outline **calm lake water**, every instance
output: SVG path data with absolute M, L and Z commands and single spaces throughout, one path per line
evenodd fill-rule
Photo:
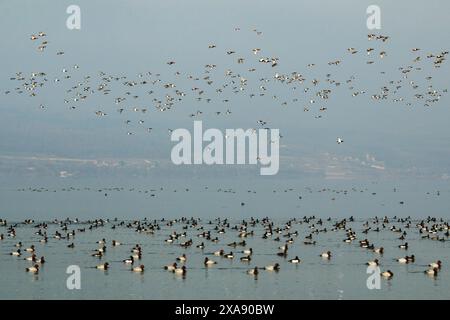
M 345 230 L 330 231 L 335 220 L 327 221 L 321 226 L 316 225 L 317 229 L 327 228 L 327 232 L 321 232 L 313 235 L 316 245 L 303 244 L 304 237 L 314 230 L 310 227 L 313 223 L 292 224 L 291 232 L 299 231 L 289 249 L 287 258 L 277 256 L 278 249 L 287 238 L 281 234 L 263 239 L 264 228 L 260 223 L 247 228 L 254 231 L 254 235 L 238 239 L 238 231 L 228 228 L 223 235 L 214 230 L 215 224 L 207 224 L 208 220 L 202 218 L 203 231 L 210 229 L 212 238 L 219 237 L 218 244 L 196 236 L 202 232 L 193 227 L 183 230 L 181 223 L 176 223 L 171 227 L 159 222 L 161 228 L 152 235 L 138 232 L 123 225 L 112 229 L 113 221 L 107 222 L 104 226 L 88 230 L 89 224 L 68 224 L 68 231 L 86 228 L 86 232 L 77 232 L 74 239 L 54 239 L 53 234 L 62 228 L 57 224 L 49 224 L 47 229 L 48 243 L 40 243 L 41 236 L 35 234 L 37 221 L 29 225 L 17 224 L 15 238 L 7 237 L 7 227 L 0 227 L 0 232 L 6 236 L 0 243 L 0 299 L 7 299 L 450 299 L 450 242 L 422 239 L 414 219 L 409 229 L 404 229 L 404 224 L 393 220 L 379 232 L 361 233 L 364 228 L 362 220 L 346 224 L 356 232 L 357 239 L 349 244 L 342 241 L 346 238 Z M 37 275 L 28 273 L 24 269 L 32 264 L 23 258 L 31 254 L 25 253 L 20 257 L 14 257 L 8 254 L 16 249 L 14 245 L 21 240 L 24 249 L 34 243 L 38 257 L 44 256 L 46 261 Z M 390 270 L 395 274 L 391 280 L 381 279 L 381 289 L 368 290 L 366 283 L 368 276 L 366 262 L 379 258 L 381 271 Z M 142 262 L 145 266 L 145 272 L 141 274 L 130 272 L 130 267 L 121 261 L 130 256 L 130 251 L 137 242 L 142 245 Z M 66 286 L 68 265 L 78 265 L 81 269 L 81 290 L 69 290 Z M 163 270 L 163 266 L 174 262 L 184 252 L 187 256 L 187 275 L 183 277 Z M 240 262 L 243 247 L 231 248 L 227 243 L 245 240 L 248 248 L 254 248 L 251 263 Z M 282 268 L 278 273 L 261 270 L 257 278 L 245 272 L 256 265 L 261 267 L 277 262 Z M 428 264 L 439 259 L 443 261 L 443 266 L 437 277 L 433 278 L 423 273 Z M 359 241 L 366 238 L 377 247 L 384 247 L 386 252 L 381 256 L 359 246 Z M 103 238 L 107 239 L 107 251 L 102 259 L 90 256 L 100 245 L 96 243 Z M 212 252 L 220 249 L 236 252 L 234 260 L 213 256 Z M 180 233 L 186 231 L 187 235 L 171 244 L 164 242 L 174 230 Z M 413 254 L 417 257 L 414 263 L 401 265 L 394 259 Z M 397 239 L 400 235 L 389 230 L 394 225 L 408 232 L 405 241 Z M 110 262 L 110 269 L 106 272 L 92 268 L 103 262 Z M 203 262 L 206 255 L 218 263 L 212 267 L 204 268 Z M 334 256 L 329 260 L 322 259 L 318 254 L 330 250 Z M 178 244 L 192 238 L 194 244 L 186 250 Z M 295 266 L 287 261 L 297 255 L 303 260 Z M 274 226 L 284 227 L 286 220 L 274 220 Z M 408 250 L 402 250 L 397 246 L 406 241 L 410 245 Z M 123 244 L 115 247 L 110 244 L 113 238 Z M 241 224 L 240 220 L 230 221 L 230 227 Z M 203 241 L 206 247 L 202 250 L 195 246 Z M 76 245 L 73 249 L 66 247 L 72 242 Z M 279 235 L 281 242 L 272 240 Z

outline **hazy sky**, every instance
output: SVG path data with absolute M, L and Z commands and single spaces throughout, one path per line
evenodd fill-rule
M 224 184 L 245 190 L 257 185 L 263 186 L 261 192 L 295 185 L 299 189 L 309 185 L 369 186 L 382 181 L 384 192 L 399 184 L 423 195 L 425 191 L 441 189 L 444 199 L 449 199 L 447 180 L 450 176 L 450 118 L 449 99 L 446 93 L 430 107 L 424 107 L 424 101 L 414 98 L 414 93 L 426 94 L 429 83 L 440 92 L 449 86 L 447 61 L 437 70 L 425 55 L 450 50 L 449 1 L 265 1 L 261 0 L 97 1 L 0 1 L 0 25 L 3 31 L 0 50 L 0 178 L 5 182 L 0 190 L 0 210 L 19 215 L 28 210 L 36 214 L 76 213 L 80 199 L 88 199 L 79 211 L 86 215 L 97 208 L 99 215 L 109 213 L 119 214 L 128 206 L 136 212 L 149 201 L 130 198 L 98 202 L 92 195 L 49 198 L 11 191 L 16 188 L 32 186 L 101 186 L 106 185 L 149 186 L 161 183 L 176 188 L 187 185 L 200 189 L 193 197 L 156 199 L 152 204 L 153 211 L 174 212 L 188 201 L 198 204 L 198 212 L 205 214 L 215 205 L 223 213 L 234 210 L 228 199 L 211 200 L 200 188 L 207 183 Z M 194 119 L 188 116 L 200 109 L 204 127 L 227 128 L 258 128 L 257 120 L 264 119 L 270 128 L 279 128 L 282 135 L 280 173 L 275 177 L 259 177 L 256 168 L 228 166 L 210 168 L 176 167 L 170 163 L 171 140 L 167 129 L 184 128 L 192 129 Z M 91 88 L 95 91 L 101 82 L 100 71 L 108 75 L 128 78 L 109 85 L 110 95 L 94 93 L 85 101 L 64 103 L 64 99 L 72 99 L 76 91 L 66 92 L 89 75 Z M 423 68 L 404 80 L 398 94 L 391 91 L 387 100 L 377 101 L 369 98 L 390 80 L 397 81 L 403 78 L 399 67 L 409 67 L 418 55 L 423 60 L 415 65 Z M 19 71 L 28 79 L 32 72 L 45 72 L 48 81 L 36 97 L 17 93 L 20 81 L 10 80 Z M 159 113 L 154 107 L 153 97 L 163 98 L 168 91 L 160 87 L 165 83 L 176 83 L 177 89 L 187 92 L 186 98 L 169 110 Z M 275 73 L 288 75 L 295 71 L 307 78 L 296 90 L 284 84 L 269 82 L 265 96 L 259 97 L 262 77 L 273 80 Z M 231 80 L 224 75 L 227 68 L 249 80 L 243 93 L 234 94 L 229 87 L 219 96 L 214 89 Z M 299 205 L 292 199 L 275 202 L 262 195 L 253 199 L 255 206 L 246 211 L 274 210 L 285 205 L 287 212 Z M 381 30 L 368 30 L 366 26 L 366 8 L 373 3 L 381 7 Z M 142 81 L 138 74 L 160 73 L 161 84 L 132 87 L 128 96 L 123 81 Z M 81 30 L 68 30 L 66 9 L 71 3 L 81 7 Z M 205 77 L 205 64 L 216 64 L 217 68 L 210 75 L 215 84 L 208 86 L 203 80 L 194 82 L 186 76 Z M 361 199 L 356 202 L 341 203 L 337 211 L 357 211 L 370 202 Z M 41 53 L 36 50 L 40 40 L 31 41 L 30 36 L 40 31 L 46 32 L 47 48 Z M 274 68 L 257 62 L 258 57 L 279 57 L 278 66 Z M 191 88 L 202 87 L 212 102 L 198 101 Z M 366 40 L 368 32 L 390 36 L 386 43 Z M 314 95 L 316 91 L 331 88 L 330 100 L 322 101 Z M 114 98 L 127 96 L 122 106 L 127 110 L 119 115 Z M 315 209 L 318 199 L 301 205 L 308 211 Z M 327 73 L 342 86 L 336 87 L 325 82 Z M 148 108 L 146 115 L 131 112 L 133 107 Z M 442 201 L 434 205 L 436 211 L 447 208 L 449 203 Z M 317 100 L 307 113 L 303 111 L 312 97 Z M 337 207 L 334 203 L 323 207 L 330 213 Z M 371 46 L 376 49 L 369 58 L 365 50 Z M 343 60 L 338 67 L 327 64 L 338 59 Z M 106 117 L 95 116 L 97 109 L 106 112 Z M 258 56 L 253 55 L 251 48 L 262 48 Z M 359 52 L 353 55 L 346 51 L 351 46 Z M 236 64 L 237 57 L 245 58 L 245 64 Z M 386 51 L 386 58 L 378 58 L 379 51 Z M 336 137 L 344 138 L 344 144 L 336 144 Z M 311 83 L 312 78 L 321 80 L 316 87 Z M 216 115 L 216 110 L 224 113 L 228 109 L 233 113 Z M 72 78 L 65 79 L 64 67 Z M 172 60 L 177 62 L 172 67 L 165 63 Z M 417 196 L 405 193 L 413 202 Z M 365 64 L 369 59 L 376 60 L 373 65 Z M 328 108 L 324 113 L 317 110 L 322 106 Z M 216 44 L 216 48 L 208 50 L 208 44 Z M 393 102 L 395 98 L 404 98 L 404 102 Z M 401 212 L 417 208 L 417 203 Z M 247 71 L 252 67 L 258 69 L 253 74 Z M 357 90 L 366 93 L 352 97 Z M 225 54 L 227 50 L 237 51 L 232 55 Z M 144 130 L 148 127 L 154 128 L 150 134 Z M 136 123 L 145 119 L 145 126 Z M 263 32 L 259 36 L 253 29 Z

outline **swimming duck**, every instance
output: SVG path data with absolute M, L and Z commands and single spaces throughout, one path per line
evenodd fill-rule
M 205 248 L 203 241 L 202 243 L 196 246 L 196 247 L 200 249 L 204 249 L 204 246 Z
M 181 275 L 185 275 L 187 271 L 185 266 L 180 267 L 182 268 L 177 268 L 173 270 L 173 273 Z
M 441 269 L 442 264 L 441 260 L 437 260 L 436 262 L 433 262 L 428 265 L 430 267 L 434 269 L 434 268 Z
M 185 254 L 183 254 L 183 255 L 176 258 L 176 260 L 182 262 L 186 262 L 187 258 Z
M 270 271 L 279 271 L 280 269 L 280 265 L 277 263 L 273 264 L 275 265 L 269 265 L 264 268 L 265 270 Z
M 177 263 L 173 263 L 172 265 L 168 265 L 164 266 L 164 269 L 168 271 L 174 271 L 177 267 Z
M 247 271 L 247 274 L 253 275 L 257 276 L 255 275 L 258 275 L 259 271 L 258 272 L 258 267 L 256 267 Z
M 298 257 L 297 255 L 295 258 L 289 260 L 290 263 L 297 264 L 301 262 L 301 261 Z
M 224 255 L 224 251 L 222 248 L 221 250 L 215 251 L 214 254 L 216 256 L 223 256 Z
M 26 268 L 26 270 L 25 268 L 26 272 L 34 273 L 38 273 L 39 271 L 39 266 L 40 265 L 36 264 L 34 266 Z
M 324 252 L 320 255 L 322 258 L 329 259 L 331 258 L 331 252 L 329 251 L 325 252 Z
M 374 261 L 369 261 L 368 260 L 367 265 L 372 266 L 378 266 L 379 264 L 379 260 L 377 259 L 372 260 Z
M 374 252 L 378 254 L 383 254 L 384 250 L 384 248 L 382 247 L 378 248 L 374 248 L 373 251 Z
M 121 245 L 121 243 L 115 240 L 112 240 L 112 246 L 117 246 Z
M 216 264 L 218 263 L 214 261 L 209 259 L 208 257 L 205 257 L 204 264 L 206 266 L 210 266 Z
M 253 251 L 252 248 L 248 248 L 250 249 L 245 249 L 241 252 L 247 255 L 252 255 Z
M 423 272 L 430 276 L 434 276 L 433 277 L 437 276 L 438 272 L 438 268 L 433 268 L 429 269 Z
M 36 246 L 32 245 L 28 248 L 26 248 L 26 251 L 29 252 L 34 252 L 35 251 L 35 247 Z
M 409 262 L 407 258 L 408 257 L 402 257 L 395 260 L 398 260 L 396 261 L 402 264 L 407 264 Z
M 133 259 L 141 260 L 142 258 L 142 254 L 140 253 L 135 253 L 132 255 Z
M 109 268 L 109 264 L 110 263 L 106 262 L 103 264 L 98 265 L 97 264 L 96 269 L 103 270 L 107 270 Z
M 102 246 L 104 247 L 99 248 L 97 251 L 101 253 L 105 253 L 106 251 L 106 246 Z
M 140 272 L 140 273 L 144 272 L 144 265 L 140 265 L 140 266 L 135 267 L 131 269 L 133 272 Z
M 388 270 L 383 272 L 382 271 L 381 276 L 382 276 L 389 279 L 390 278 L 392 278 L 394 274 L 393 273 L 392 271 Z
M 286 257 L 287 255 L 288 250 L 288 246 L 287 244 L 282 246 L 281 246 L 278 248 L 282 250 L 282 251 L 277 253 L 278 256 Z
M 103 253 L 98 251 L 90 255 L 93 257 L 96 257 L 101 258 L 103 255 Z
M 229 252 L 231 253 L 225 254 L 222 256 L 226 258 L 229 259 L 233 259 L 234 257 L 234 255 L 232 251 Z
M 247 255 L 249 256 L 244 256 L 240 258 L 240 261 L 245 262 L 250 262 L 251 260 L 251 256 Z
M 399 245 L 398 248 L 407 250 L 408 248 L 408 244 L 406 241 L 406 243 Z
M 134 263 L 134 259 L 133 256 L 130 256 L 130 258 L 126 259 L 123 260 L 123 263 L 128 264 L 132 264 Z
M 14 251 L 10 253 L 10 255 L 15 256 L 21 256 L 21 250 L 19 249 L 16 250 L 18 251 Z
M 31 261 L 35 262 L 36 260 L 36 256 L 34 253 L 33 255 L 25 258 L 23 259 L 27 261 Z

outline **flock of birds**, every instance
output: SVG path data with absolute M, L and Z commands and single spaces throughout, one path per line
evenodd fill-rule
M 26 95 L 38 101 L 44 100 L 36 99 L 44 88 L 49 87 L 53 90 L 63 90 L 65 97 L 61 102 L 70 110 L 88 109 L 94 117 L 105 118 L 114 112 L 126 117 L 123 121 L 128 135 L 134 135 L 140 130 L 150 133 L 153 128 L 148 117 L 150 111 L 155 110 L 161 112 L 173 109 L 178 105 L 213 105 L 224 109 L 214 110 L 201 108 L 189 114 L 193 119 L 208 114 L 219 116 L 227 116 L 232 114 L 231 104 L 235 96 L 246 96 L 251 99 L 268 98 L 270 103 L 283 107 L 292 106 L 304 112 L 314 112 L 314 118 L 321 119 L 327 112 L 330 98 L 335 94 L 335 90 L 345 86 L 353 99 L 368 94 L 372 101 L 390 101 L 411 107 L 417 103 L 430 108 L 439 101 L 448 89 L 435 87 L 432 82 L 434 74 L 445 62 L 448 51 L 433 53 L 422 53 L 421 48 L 412 48 L 406 61 L 391 71 L 383 71 L 383 61 L 390 58 L 386 46 L 391 37 L 385 35 L 369 34 L 367 38 L 369 44 L 364 48 L 350 47 L 343 51 L 341 57 L 322 64 L 310 63 L 304 66 L 295 66 L 305 70 L 301 72 L 283 69 L 283 61 L 259 46 L 244 52 L 228 48 L 222 48 L 212 43 L 204 47 L 212 53 L 208 60 L 216 59 L 224 63 L 209 62 L 196 74 L 183 72 L 175 60 L 168 59 L 166 65 L 168 74 L 164 75 L 159 72 L 145 71 L 133 76 L 122 74 L 113 74 L 102 71 L 96 74 L 81 74 L 79 64 L 62 65 L 56 74 L 43 71 L 24 72 L 19 71 L 9 79 L 15 83 L 13 89 L 6 90 L 4 94 Z M 353 65 L 356 62 L 368 67 L 361 72 L 373 75 L 382 82 L 378 88 L 367 88 L 360 82 Z M 38 42 L 37 52 L 47 52 L 50 46 L 46 33 L 40 32 L 29 37 L 33 43 Z M 255 119 L 255 127 L 268 129 L 271 123 L 266 119 Z M 48 105 L 43 102 L 38 104 L 42 110 L 48 109 Z M 262 31 L 252 29 L 256 36 L 261 37 Z M 336 141 L 339 145 L 344 142 L 343 137 L 337 137 Z M 107 101 L 100 103 L 96 97 L 106 97 Z M 64 57 L 65 51 L 57 51 L 55 55 Z M 316 73 L 322 73 L 322 67 L 326 68 L 325 75 L 320 76 Z M 342 79 L 338 74 L 351 73 Z M 341 69 L 348 64 L 351 70 Z M 244 32 L 239 28 L 235 28 L 235 32 Z M 68 62 L 61 58 L 61 64 Z M 98 106 L 93 110 L 92 103 Z M 174 129 L 168 128 L 169 133 Z
M 372 253 L 374 258 L 365 263 L 370 266 L 383 266 L 382 258 L 386 251 L 396 248 L 409 253 L 412 249 L 408 243 L 409 235 L 420 235 L 420 240 L 442 242 L 449 241 L 450 232 L 450 223 L 441 219 L 430 217 L 423 220 L 413 220 L 409 217 L 405 218 L 391 217 L 375 217 L 362 221 L 362 230 L 355 231 L 351 226 L 356 220 L 352 217 L 340 220 L 329 218 L 325 219 L 305 216 L 301 218 L 292 218 L 283 223 L 276 224 L 269 218 L 252 218 L 233 223 L 226 219 L 219 219 L 204 221 L 199 218 L 188 218 L 151 220 L 145 219 L 132 221 L 101 219 L 89 221 L 81 221 L 77 219 L 55 220 L 51 222 L 39 222 L 29 219 L 19 223 L 10 223 L 0 218 L 0 227 L 6 231 L 0 234 L 0 241 L 10 238 L 14 239 L 19 237 L 23 226 L 32 226 L 36 238 L 27 247 L 21 240 L 14 245 L 14 250 L 9 253 L 12 257 L 22 259 L 30 264 L 25 270 L 30 273 L 39 273 L 40 267 L 48 261 L 42 256 L 38 257 L 38 246 L 45 246 L 50 243 L 64 242 L 68 250 L 74 250 L 78 245 L 75 239 L 82 238 L 83 234 L 105 228 L 113 230 L 124 228 L 149 237 L 159 234 L 164 235 L 164 245 L 180 248 L 184 253 L 173 257 L 173 261 L 161 268 L 178 275 L 186 275 L 188 271 L 187 265 L 189 258 L 187 249 L 196 250 L 204 256 L 203 267 L 209 268 L 219 264 L 222 259 L 237 259 L 243 263 L 250 264 L 254 255 L 259 253 L 247 244 L 249 238 L 261 238 L 269 246 L 273 243 L 278 244 L 270 256 L 271 263 L 264 266 L 255 266 L 247 270 L 248 274 L 256 277 L 262 270 L 270 272 L 280 272 L 282 262 L 298 265 L 305 261 L 299 255 L 300 248 L 297 243 L 310 246 L 316 245 L 320 234 L 330 232 L 339 233 L 343 243 L 350 245 L 356 243 L 361 249 Z M 111 268 L 111 263 L 107 260 L 109 248 L 128 245 L 114 239 L 108 241 L 103 238 L 92 245 L 97 245 L 91 252 L 92 259 L 101 259 L 101 263 L 91 267 L 104 271 Z M 129 247 L 130 255 L 121 262 L 134 272 L 143 274 L 145 267 L 140 261 L 144 254 L 143 245 L 139 243 Z M 401 242 L 389 248 L 378 246 L 368 240 L 367 235 L 384 231 L 391 232 Z M 442 260 L 430 261 L 424 273 L 433 277 L 437 276 L 443 265 Z M 395 259 L 400 264 L 414 264 L 417 258 L 413 253 Z M 334 259 L 331 250 L 318 253 L 318 258 L 326 260 Z M 234 241 L 225 244 L 222 238 L 225 233 L 233 233 Z M 388 269 L 381 271 L 380 276 L 390 279 L 395 275 Z M 56 230 L 50 235 L 47 231 L 52 225 Z M 220 249 L 213 251 L 207 249 L 220 246 Z M 299 226 L 305 227 L 299 232 Z
M 82 74 L 79 64 L 70 64 L 62 58 L 66 54 L 62 50 L 54 53 L 67 65 L 54 74 L 43 70 L 28 72 L 19 71 L 10 78 L 14 88 L 4 91 L 6 95 L 15 94 L 28 97 L 34 101 L 44 101 L 37 98 L 45 88 L 64 91 L 63 103 L 69 111 L 88 109 L 93 116 L 104 119 L 114 112 L 125 117 L 123 121 L 128 135 L 135 135 L 138 129 L 152 133 L 150 111 L 166 112 L 178 106 L 193 104 L 203 106 L 188 116 L 199 119 L 203 115 L 227 116 L 232 114 L 231 104 L 235 96 L 244 96 L 250 99 L 268 99 L 278 107 L 293 107 L 305 112 L 313 112 L 316 120 L 326 115 L 332 97 L 339 88 L 346 87 L 350 96 L 356 99 L 367 94 L 372 101 L 389 101 L 410 107 L 418 105 L 429 108 L 438 103 L 448 89 L 435 87 L 432 82 L 434 74 L 445 63 L 448 51 L 424 54 L 420 48 L 412 48 L 407 61 L 388 72 L 383 70 L 383 61 L 390 59 L 386 45 L 390 40 L 388 35 L 368 34 L 368 45 L 363 48 L 347 48 L 339 59 L 334 59 L 319 66 L 321 71 L 326 70 L 322 77 L 314 72 L 320 64 L 310 63 L 302 67 L 304 72 L 283 69 L 283 61 L 258 46 L 247 52 L 221 47 L 213 43 L 205 46 L 213 58 L 234 66 L 222 68 L 219 63 L 208 62 L 197 74 L 182 72 L 176 60 L 168 59 L 166 63 L 167 75 L 146 70 L 132 76 L 101 71 L 95 74 Z M 222 259 L 238 260 L 248 265 L 258 252 L 248 245 L 247 238 L 259 237 L 268 243 L 276 243 L 276 248 L 265 266 L 254 266 L 245 271 L 256 279 L 261 271 L 281 272 L 282 263 L 299 264 L 303 262 L 298 244 L 315 246 L 319 234 L 334 232 L 341 234 L 343 243 L 355 244 L 363 250 L 373 253 L 373 259 L 364 262 L 368 265 L 383 267 L 383 254 L 392 248 L 377 246 L 366 238 L 368 234 L 384 231 L 393 232 L 401 243 L 393 246 L 410 253 L 409 234 L 419 234 L 424 241 L 448 241 L 450 226 L 445 220 L 429 217 L 421 221 L 414 221 L 410 218 L 371 218 L 364 222 L 362 231 L 352 229 L 353 217 L 341 220 L 311 217 L 293 218 L 278 225 L 269 218 L 258 219 L 252 218 L 234 224 L 228 219 L 203 220 L 198 218 L 162 219 L 151 221 L 147 219 L 132 221 L 100 219 L 91 221 L 57 220 L 50 222 L 36 222 L 30 219 L 20 223 L 10 223 L 0 218 L 0 240 L 20 238 L 21 225 L 33 226 L 37 239 L 28 245 L 19 240 L 8 254 L 14 258 L 22 259 L 28 264 L 25 269 L 29 273 L 39 273 L 43 264 L 53 263 L 38 253 L 40 247 L 52 242 L 63 242 L 69 251 L 77 248 L 77 240 L 85 233 L 101 228 L 124 228 L 149 236 L 166 232 L 164 244 L 184 251 L 161 268 L 183 277 L 188 273 L 189 249 L 196 250 L 204 255 L 202 268 L 210 268 L 220 264 Z M 162 187 L 145 189 L 119 187 L 95 188 L 66 187 L 58 190 L 42 187 L 29 187 L 17 191 L 49 192 L 95 191 L 108 196 L 110 192 L 133 191 L 149 194 L 153 197 L 166 190 Z M 102 271 L 112 268 L 112 261 L 108 261 L 108 251 L 113 247 L 128 245 L 114 239 L 102 239 L 92 244 L 92 260 L 92 267 Z M 122 263 L 135 273 L 143 273 L 146 269 L 142 261 L 144 244 L 136 244 L 129 247 L 130 255 L 123 257 Z M 366 88 L 355 72 L 341 69 L 348 63 L 354 71 L 353 63 L 360 63 L 382 83 L 378 88 Z M 372 192 L 367 189 L 336 190 L 327 188 L 316 190 L 309 188 L 300 192 L 291 188 L 272 192 L 294 192 L 301 200 L 305 193 L 320 192 L 344 195 L 350 192 Z M 37 53 L 48 52 L 50 44 L 46 32 L 39 32 L 30 36 L 30 42 L 37 43 Z M 424 273 L 435 278 L 443 266 L 442 260 L 430 261 Z M 414 264 L 417 258 L 415 253 L 396 258 L 398 264 Z M 329 250 L 317 253 L 317 259 L 331 260 L 335 254 Z M 255 119 L 255 127 L 270 129 L 270 124 L 268 119 Z M 224 233 L 236 234 L 235 241 L 225 244 L 221 238 Z M 380 275 L 391 280 L 394 275 L 390 269 L 384 269 Z M 225 106 L 219 110 L 209 110 L 206 105 Z M 236 193 L 234 189 L 216 189 L 217 192 Z M 37 103 L 42 110 L 49 109 L 47 103 Z M 98 106 L 99 96 L 106 100 L 102 106 Z M 344 143 L 343 137 L 336 137 L 336 144 Z M 254 29 L 255 36 L 261 37 L 263 32 Z M 213 252 L 207 248 L 222 246 Z M 57 229 L 51 233 L 47 232 L 51 226 Z M 95 101 L 96 107 L 89 106 L 91 100 Z M 340 77 L 346 72 L 351 72 L 347 77 Z M 178 191 L 189 192 L 189 187 Z M 235 28 L 235 32 L 241 32 L 241 28 Z M 283 92 L 282 96 L 273 92 Z M 257 193 L 254 189 L 247 193 Z M 304 227 L 300 233 L 298 226 Z
M 228 195 L 236 195 L 244 199 L 246 195 L 254 195 L 264 193 L 268 192 L 275 196 L 280 195 L 288 195 L 294 197 L 298 200 L 303 200 L 312 194 L 327 196 L 332 201 L 336 201 L 341 197 L 345 197 L 352 194 L 367 194 L 374 197 L 378 195 L 377 189 L 365 187 L 338 188 L 322 187 L 305 187 L 301 189 L 292 187 L 268 190 L 259 190 L 255 189 L 239 190 L 234 188 L 220 187 L 217 188 L 208 186 L 188 186 L 177 188 L 172 188 L 165 186 L 152 187 L 146 188 L 117 186 L 103 187 L 97 188 L 91 187 L 67 186 L 61 188 L 39 187 L 24 187 L 16 189 L 17 192 L 46 193 L 90 192 L 99 194 L 104 197 L 108 197 L 113 196 L 118 193 L 136 193 L 141 194 L 150 198 L 155 198 L 164 194 L 172 193 L 209 192 L 213 192 Z M 399 194 L 398 203 L 403 206 L 405 202 L 398 188 L 394 187 L 390 191 Z M 438 197 L 442 194 L 440 190 L 426 191 L 426 196 L 434 196 Z M 246 202 L 240 202 L 240 206 L 245 206 Z

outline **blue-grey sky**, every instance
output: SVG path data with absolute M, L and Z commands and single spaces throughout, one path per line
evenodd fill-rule
M 137 215 L 148 205 L 155 213 L 175 214 L 192 202 L 193 213 L 206 214 L 212 209 L 224 214 L 269 214 L 278 208 L 283 216 L 300 209 L 305 213 L 321 209 L 329 214 L 358 213 L 367 206 L 393 213 L 419 212 L 431 207 L 438 214 L 448 208 L 450 168 L 450 111 L 448 107 L 449 68 L 445 60 L 440 68 L 433 68 L 434 56 L 448 50 L 450 42 L 448 14 L 450 5 L 447 1 L 281 1 L 243 0 L 209 1 L 205 0 L 177 1 L 16 1 L 0 2 L 0 22 L 3 32 L 0 54 L 0 176 L 4 182 L 0 190 L 1 209 L 10 215 L 54 215 L 60 212 L 67 214 L 121 214 L 128 207 Z M 257 128 L 259 119 L 267 120 L 267 126 L 281 129 L 280 170 L 276 177 L 260 177 L 255 167 L 176 167 L 170 161 L 171 140 L 167 129 L 192 128 L 194 120 L 202 120 L 204 127 L 225 128 Z M 106 186 L 149 187 L 161 184 L 173 189 L 187 187 L 199 189 L 188 196 L 163 195 L 150 200 L 142 196 L 108 196 L 107 202 L 88 192 L 53 196 L 13 190 L 24 187 Z M 326 204 L 319 196 L 298 204 L 298 197 L 307 185 L 351 189 L 354 185 L 387 193 L 375 201 L 356 194 L 347 202 L 334 201 Z M 224 185 L 241 190 L 241 194 L 256 186 L 261 188 L 260 195 L 251 199 L 241 196 L 212 198 L 201 188 L 207 184 Z M 32 72 L 45 72 L 48 80 L 34 98 L 17 88 L 29 79 Z M 187 94 L 168 111 L 156 111 L 154 98 L 163 100 L 177 89 Z M 66 8 L 73 3 L 81 7 L 81 30 L 68 30 Z M 374 3 L 381 8 L 381 30 L 368 30 L 366 8 Z M 293 72 L 303 75 L 305 83 L 294 85 L 274 81 L 275 74 L 289 75 Z M 263 196 L 273 188 L 296 187 L 295 197 Z M 412 204 L 398 207 L 399 198 L 388 193 L 399 184 Z M 100 94 L 97 87 L 104 82 L 100 74 L 121 78 L 108 84 L 109 95 Z M 391 88 L 386 100 L 376 101 L 370 97 L 387 85 Z M 241 77 L 247 78 L 247 86 L 238 93 L 233 92 L 233 82 Z M 388 42 L 366 39 L 369 32 L 389 36 Z M 263 57 L 278 57 L 276 68 L 257 61 Z M 425 202 L 426 193 L 440 189 L 442 197 Z M 438 101 L 423 105 L 433 89 L 441 95 Z M 332 89 L 326 102 L 314 95 L 321 89 Z M 144 80 L 150 83 L 127 88 L 123 82 Z M 88 92 L 85 101 L 72 101 L 77 92 Z M 45 39 L 31 40 L 30 36 L 41 31 L 46 33 Z M 233 202 L 240 204 L 241 198 L 250 203 L 236 211 Z M 35 48 L 44 40 L 49 42 L 42 53 Z M 404 79 L 400 68 L 415 67 Z M 194 86 L 206 91 L 199 102 Z M 118 96 L 128 98 L 119 106 L 113 102 Z M 149 109 L 145 114 L 132 111 L 134 107 Z M 27 80 L 12 80 L 19 71 Z M 206 64 L 218 65 L 205 75 Z M 163 84 L 176 83 L 176 88 L 166 90 Z M 338 87 L 325 81 L 329 78 L 342 84 Z M 108 114 L 103 118 L 94 114 L 99 109 Z M 252 53 L 253 47 L 262 49 L 258 56 Z M 203 112 L 199 117 L 188 117 L 199 110 Z M 341 59 L 338 67 L 327 63 Z M 205 76 L 210 76 L 213 85 L 206 84 Z M 93 93 L 79 89 L 90 85 Z M 343 137 L 344 143 L 336 144 L 336 137 Z M 230 69 L 237 78 L 224 75 Z M 415 99 L 414 94 L 424 94 L 424 99 Z M 347 48 L 355 48 L 358 52 L 352 55 Z M 243 64 L 236 63 L 240 56 L 245 59 Z M 384 58 L 378 57 L 381 51 L 387 52 Z M 311 83 L 314 79 L 320 80 L 316 87 Z M 215 92 L 225 84 L 222 94 Z M 366 48 L 375 49 L 367 56 Z M 419 55 L 422 61 L 412 62 Z M 403 87 L 394 93 L 396 85 Z M 89 85 L 84 82 L 89 74 Z M 352 93 L 363 91 L 355 97 Z

